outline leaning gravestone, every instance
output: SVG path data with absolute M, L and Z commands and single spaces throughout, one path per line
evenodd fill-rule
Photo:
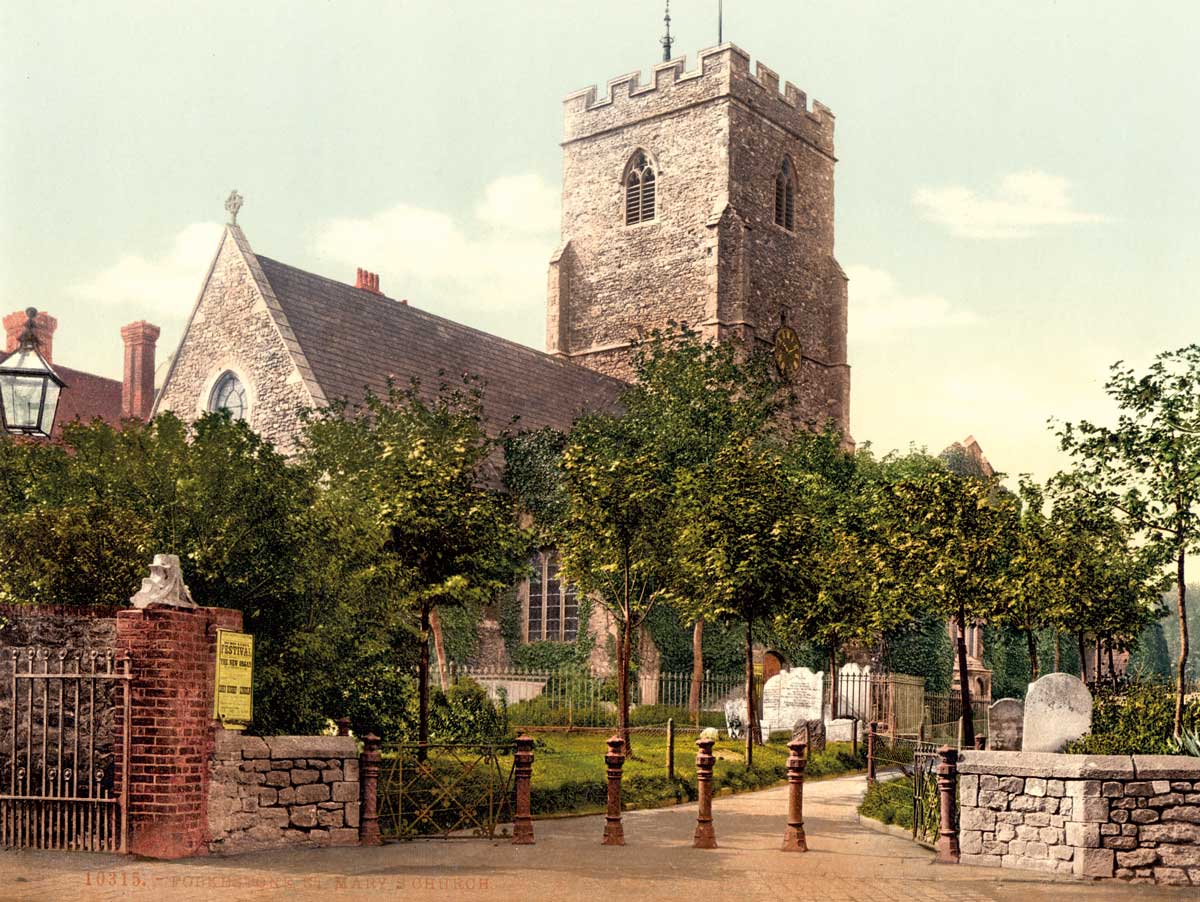
M 988 750 L 1001 751 L 1022 751 L 1023 720 L 1024 716 L 1024 703 L 1020 700 L 1012 698 L 1006 698 L 995 701 L 989 708 L 988 717 Z
M 826 748 L 826 724 L 822 718 L 797 721 L 793 726 L 792 733 L 794 739 L 800 738 L 806 742 L 809 754 L 822 751 Z
M 762 729 L 765 736 L 774 731 L 790 731 L 798 720 L 823 720 L 823 673 L 816 673 L 803 667 L 792 670 L 784 670 L 766 682 L 763 691 Z
M 1025 699 L 1022 734 L 1022 752 L 1059 752 L 1065 744 L 1079 738 L 1090 730 L 1092 713 L 1092 697 L 1085 684 L 1072 674 L 1053 673 L 1042 677 L 1030 685 Z

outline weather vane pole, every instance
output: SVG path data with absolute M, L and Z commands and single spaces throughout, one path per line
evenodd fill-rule
M 660 40 L 663 47 L 663 61 L 668 63 L 671 59 L 672 39 L 670 32 L 670 27 L 671 19 L 669 11 L 669 0 L 666 0 L 666 9 L 664 19 L 666 30 L 665 36 Z
M 723 0 L 718 0 L 718 45 L 723 44 Z

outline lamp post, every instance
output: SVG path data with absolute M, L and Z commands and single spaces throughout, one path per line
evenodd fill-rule
M 38 350 L 38 340 L 35 327 L 36 309 L 31 307 L 25 311 L 28 321 L 20 338 L 18 348 L 0 362 L 0 423 L 6 432 L 33 436 L 50 437 L 61 391 L 65 385 Z

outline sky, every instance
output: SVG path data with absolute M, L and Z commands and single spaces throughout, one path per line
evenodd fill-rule
M 662 4 L 643 0 L 431 2 L 23 2 L 0 0 L 0 304 L 6 312 L 32 305 L 57 317 L 56 362 L 119 378 L 121 325 L 142 318 L 161 325 L 160 358 L 174 350 L 219 238 L 225 196 L 235 187 L 246 197 L 239 221 L 256 252 L 350 283 L 358 265 L 379 273 L 385 294 L 538 348 L 543 347 L 546 266 L 557 242 L 563 97 L 575 90 L 654 65 L 661 58 Z M 725 0 L 724 36 L 835 111 L 837 257 L 850 277 L 851 433 L 881 452 L 914 444 L 935 451 L 972 433 L 998 470 L 1046 477 L 1067 464 L 1046 421 L 1114 418 L 1103 389 L 1110 364 L 1120 359 L 1143 368 L 1159 353 L 1199 339 L 1200 221 L 1200 77 L 1200 4 L 1098 0 L 1012 0 L 1008 2 Z M 698 50 L 716 44 L 716 0 L 675 0 L 671 9 L 676 52 L 694 66 Z

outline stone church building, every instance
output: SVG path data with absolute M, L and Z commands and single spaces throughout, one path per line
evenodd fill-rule
M 847 358 L 847 280 L 834 255 L 834 115 L 761 63 L 752 71 L 748 54 L 729 43 L 701 52 L 693 71 L 680 58 L 654 66 L 648 85 L 635 73 L 610 80 L 603 95 L 594 86 L 565 98 L 561 242 L 549 257 L 545 353 L 442 318 L 384 294 L 378 275 L 360 269 L 352 283 L 313 274 L 257 253 L 236 220 L 241 198 L 231 195 L 227 225 L 157 399 L 156 412 L 171 410 L 187 422 L 211 410 L 225 409 L 283 449 L 294 448 L 300 410 L 385 389 L 387 379 L 437 384 L 439 370 L 451 376 L 469 372 L 481 377 L 488 428 L 500 429 L 518 417 L 518 428 L 567 428 L 581 412 L 611 407 L 632 373 L 633 346 L 640 337 L 673 321 L 686 323 L 710 340 L 736 340 L 774 354 L 780 378 L 791 382 L 798 399 L 795 420 L 833 424 L 849 436 L 850 373 Z M 547 550 L 534 563 L 534 578 L 520 590 L 523 639 L 574 640 L 579 616 L 573 592 L 558 581 L 554 554 Z

